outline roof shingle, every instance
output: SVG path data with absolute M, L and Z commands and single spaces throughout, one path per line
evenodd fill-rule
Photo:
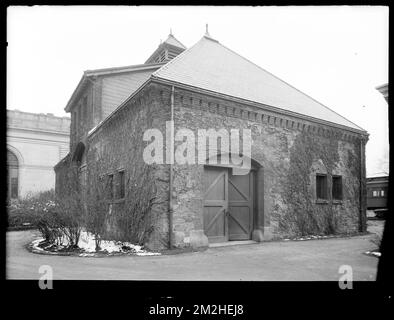
M 204 89 L 226 95 L 259 103 L 338 124 L 358 130 L 365 131 L 358 126 L 322 104 L 265 70 L 229 49 L 210 37 L 204 36 L 201 40 L 153 73 L 154 77 Z

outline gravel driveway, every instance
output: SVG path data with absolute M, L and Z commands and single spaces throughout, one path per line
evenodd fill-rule
M 338 281 L 340 275 L 337 271 L 341 265 L 350 265 L 353 269 L 353 280 L 375 280 L 378 258 L 363 254 L 363 252 L 375 249 L 375 245 L 370 241 L 373 235 L 367 235 L 348 238 L 336 238 L 320 240 L 267 242 L 215 248 L 210 248 L 203 252 L 196 252 L 173 255 L 149 256 L 118 256 L 98 258 L 42 255 L 29 252 L 24 246 L 37 236 L 37 231 L 15 231 L 7 233 L 7 253 L 6 270 L 8 279 L 38 279 L 40 275 L 38 270 L 41 265 L 50 265 L 53 269 L 54 279 L 145 280 L 254 280 L 258 281 L 329 280 Z M 374 222 L 374 231 L 380 230 L 382 226 Z

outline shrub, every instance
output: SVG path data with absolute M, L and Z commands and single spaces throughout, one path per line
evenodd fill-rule
M 54 189 L 48 191 L 42 192 L 35 194 L 30 194 L 23 198 L 19 200 L 14 200 L 9 204 L 7 208 L 8 214 L 8 227 L 21 227 L 27 224 L 37 227 L 37 213 L 49 213 L 53 212 L 56 204 Z
M 62 244 L 66 240 L 70 247 L 76 247 L 78 244 L 83 225 L 84 210 L 83 201 L 83 197 L 79 189 L 77 165 L 70 165 L 68 172 L 69 176 L 64 189 L 65 192 L 61 195 L 56 195 L 54 190 L 39 193 L 35 195 L 30 195 L 19 201 L 9 204 L 9 226 L 16 226 L 28 222 L 35 226 L 45 240 L 51 243 Z
M 95 241 L 96 251 L 100 250 L 101 241 L 104 235 L 105 231 L 105 223 L 106 217 L 108 210 L 108 204 L 106 200 L 106 196 L 108 191 L 109 185 L 107 180 L 105 180 L 101 173 L 103 170 L 103 165 L 102 160 L 98 160 L 90 169 L 91 178 L 90 185 L 88 189 L 87 198 L 87 213 L 85 219 L 86 229 L 94 235 Z
M 67 239 L 70 246 L 73 247 L 77 247 L 83 226 L 84 213 L 85 209 L 83 203 L 83 190 L 80 190 L 78 171 L 78 167 L 75 163 L 70 163 L 69 166 L 67 181 L 65 181 L 63 191 L 64 193 L 57 195 L 56 199 L 57 207 L 57 215 L 55 215 L 57 224 L 54 227 Z M 51 223 L 50 219 L 47 223 Z
M 89 186 L 87 196 L 87 214 L 85 218 L 86 229 L 95 236 L 96 250 L 100 250 L 101 239 L 115 239 L 119 241 L 127 241 L 141 245 L 145 243 L 153 229 L 151 209 L 154 204 L 156 191 L 155 188 L 155 180 L 152 175 L 152 170 L 150 166 L 144 165 L 140 167 L 135 166 L 126 168 L 126 172 L 130 172 L 125 183 L 126 187 L 124 199 L 120 202 L 108 200 L 108 195 L 110 186 L 106 175 L 108 164 L 105 160 L 99 156 L 89 167 Z
M 149 166 L 144 166 L 139 173 L 134 178 L 132 183 L 129 179 L 127 185 L 129 186 L 127 191 L 124 209 L 121 213 L 118 221 L 118 225 L 123 234 L 126 235 L 128 241 L 136 244 L 143 245 L 147 240 L 153 230 L 152 215 L 152 207 L 155 202 L 156 191 L 151 169 Z

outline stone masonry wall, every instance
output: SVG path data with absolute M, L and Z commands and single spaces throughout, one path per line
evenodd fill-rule
M 277 114 L 257 107 L 242 104 L 176 88 L 175 93 L 175 132 L 181 128 L 192 129 L 197 138 L 197 129 L 236 129 L 249 128 L 252 133 L 252 158 L 262 165 L 262 180 L 257 194 L 258 200 L 262 207 L 259 211 L 259 224 L 255 227 L 264 231 L 264 239 L 280 238 L 301 234 L 298 225 L 302 224 L 302 218 L 306 224 L 304 232 L 317 234 L 358 232 L 360 222 L 360 134 L 307 121 Z M 174 231 L 176 246 L 189 246 L 191 231 L 203 229 L 203 178 L 204 170 L 203 165 L 174 165 Z M 316 202 L 315 173 L 328 173 L 328 200 L 323 203 Z M 343 200 L 335 202 L 331 198 L 331 175 L 341 175 L 343 180 Z
M 197 139 L 197 129 L 252 129 L 252 158 L 263 167 L 259 171 L 257 196 L 259 205 L 256 229 L 262 230 L 265 240 L 309 233 L 319 234 L 355 232 L 362 229 L 363 217 L 359 213 L 365 214 L 360 206 L 360 178 L 363 185 L 362 168 L 365 164 L 360 146 L 363 140 L 360 134 L 294 117 L 282 115 L 248 104 L 242 104 L 203 94 L 175 88 L 174 115 L 176 132 L 182 128 L 192 129 Z M 133 183 L 138 175 L 147 166 L 142 159 L 144 147 L 149 143 L 142 140 L 145 130 L 155 128 L 161 131 L 165 142 L 165 123 L 170 120 L 171 86 L 150 83 L 136 95 L 120 110 L 87 138 L 87 174 L 93 163 L 101 159 L 105 160 L 102 174 L 115 173 L 120 170 L 125 170 L 127 184 Z M 184 165 L 175 163 L 173 167 L 173 246 L 178 247 L 189 247 L 194 234 L 203 231 L 203 209 L 204 191 L 203 186 L 204 166 L 200 164 Z M 163 249 L 168 247 L 169 165 L 149 165 L 151 181 L 158 201 L 152 208 L 155 228 L 146 244 L 150 249 Z M 120 240 L 127 240 L 128 234 L 122 227 L 120 217 L 125 209 L 125 199 L 115 199 L 108 202 L 109 208 L 107 223 L 108 234 Z M 316 198 L 315 173 L 324 173 L 328 175 L 329 198 L 324 202 L 318 202 Z M 343 182 L 343 201 L 331 200 L 331 175 L 341 175 Z M 180 142 L 175 142 L 175 149 Z
M 88 138 L 89 149 L 87 159 L 88 172 L 95 161 L 102 159 L 104 163 L 103 174 L 115 173 L 120 169 L 125 171 L 126 189 L 137 183 L 137 176 L 145 169 L 149 170 L 150 181 L 144 183 L 151 183 L 156 193 L 155 203 L 152 208 L 152 213 L 154 229 L 145 246 L 155 250 L 168 247 L 168 190 L 169 169 L 168 165 L 152 164 L 147 168 L 143 160 L 143 149 L 148 143 L 143 141 L 143 135 L 146 129 L 156 128 L 165 133 L 165 122 L 169 117 L 170 96 L 167 91 L 163 92 L 157 85 L 150 84 L 129 101 L 125 107 L 118 112 L 107 122 Z M 129 240 L 129 235 L 122 225 L 120 218 L 125 209 L 128 199 L 115 199 L 112 201 L 108 201 L 109 209 L 107 220 L 107 230 L 110 237 L 122 240 Z

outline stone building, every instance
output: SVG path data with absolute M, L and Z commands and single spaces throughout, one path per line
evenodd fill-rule
M 77 163 L 80 170 L 80 182 L 88 192 L 98 175 L 109 184 L 107 230 L 113 236 L 125 239 L 128 235 L 121 218 L 130 208 L 128 199 L 145 196 L 148 191 L 153 193 L 155 200 L 149 210 L 152 228 L 145 243 L 148 247 L 156 249 L 172 247 L 204 247 L 209 243 L 236 240 L 249 240 L 262 241 L 303 234 L 347 233 L 365 231 L 366 223 L 365 147 L 368 138 L 366 131 L 300 91 L 234 52 L 207 34 L 188 50 L 172 35 L 152 54 L 145 64 L 119 68 L 85 71 L 65 110 L 71 113 L 71 125 L 70 154 L 56 166 L 57 176 L 57 189 L 61 188 L 67 169 L 66 163 Z M 197 137 L 200 130 L 250 130 L 251 136 L 250 171 L 238 174 L 239 168 L 232 162 L 228 163 L 219 160 L 226 157 L 234 158 L 235 154 L 221 145 L 217 165 L 212 165 L 211 158 L 204 159 L 206 163 L 167 161 L 174 158 L 171 148 L 165 148 L 163 157 L 164 161 L 148 164 L 143 156 L 149 143 L 161 142 L 157 136 L 146 140 L 145 133 L 151 128 L 163 133 L 163 143 L 171 143 L 171 134 L 175 135 L 175 150 L 186 143 L 181 133 L 185 128 Z M 149 179 L 141 179 L 142 173 L 149 167 Z M 98 162 L 102 163 L 99 171 L 92 169 Z M 213 149 L 208 140 L 207 150 Z M 193 150 L 198 153 L 197 144 Z
M 8 198 L 15 199 L 31 194 L 52 189 L 55 187 L 55 178 L 54 165 L 67 155 L 69 151 L 70 121 L 69 117 L 57 117 L 52 114 L 39 114 L 24 112 L 16 110 L 7 110 L 7 149 L 8 171 Z

